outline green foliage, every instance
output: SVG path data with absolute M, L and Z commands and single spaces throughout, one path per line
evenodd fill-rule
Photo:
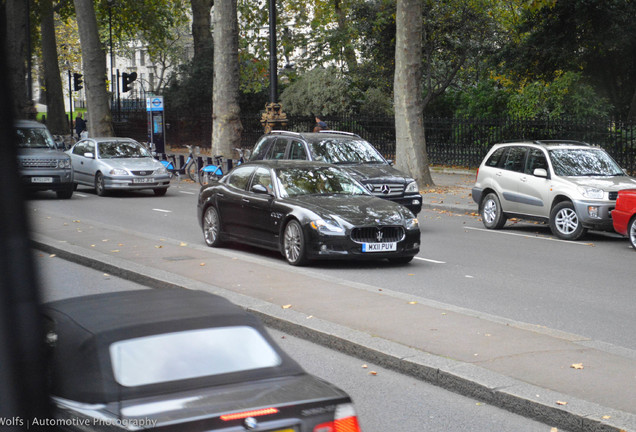
M 354 112 L 349 83 L 336 68 L 317 68 L 307 72 L 283 91 L 280 98 L 284 111 L 290 115 L 310 115 L 315 114 L 326 115 L 346 115 Z
M 509 115 L 518 118 L 557 118 L 566 117 L 571 118 L 600 117 L 607 116 L 610 108 L 609 102 L 599 97 L 591 86 L 583 82 L 581 74 L 572 72 L 559 73 L 553 81 L 547 82 L 538 80 L 523 84 L 511 95 L 507 106 Z
M 451 92 L 454 102 L 455 108 L 454 115 L 461 118 L 495 118 L 507 115 L 507 107 L 510 94 L 499 86 L 494 80 L 482 80 L 476 85 L 461 92 Z
M 198 62 L 190 62 L 181 66 L 170 78 L 169 83 L 164 92 L 164 96 L 166 100 L 165 106 L 179 113 L 183 116 L 192 115 L 198 115 L 207 112 L 211 115 L 212 103 L 212 96 L 213 58 L 208 58 Z
M 393 116 L 393 101 L 390 95 L 377 88 L 369 88 L 364 92 L 363 99 L 360 104 L 359 111 L 360 115 L 364 117 L 385 116 Z

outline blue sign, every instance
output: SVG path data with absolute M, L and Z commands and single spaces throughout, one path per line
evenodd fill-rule
M 154 96 L 146 99 L 147 105 L 147 110 L 148 112 L 155 111 L 164 111 L 163 98 L 163 96 Z

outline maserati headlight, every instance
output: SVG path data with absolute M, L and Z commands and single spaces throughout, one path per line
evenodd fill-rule
M 578 189 L 579 191 L 584 197 L 594 199 L 603 199 L 604 197 L 604 191 L 601 189 L 596 188 L 592 187 L 588 187 L 580 186 Z
M 126 170 L 122 169 L 112 168 L 109 172 L 109 174 L 119 176 L 128 175 L 128 173 Z
M 314 229 L 318 231 L 323 234 L 342 234 L 345 230 L 334 221 L 327 221 L 323 219 L 317 219 L 310 222 L 310 226 Z
M 417 183 L 414 181 L 407 185 L 405 189 L 405 193 L 415 193 L 419 192 L 419 189 Z
M 406 225 L 405 223 L 407 230 L 419 229 L 419 223 L 417 218 L 410 218 L 406 220 Z

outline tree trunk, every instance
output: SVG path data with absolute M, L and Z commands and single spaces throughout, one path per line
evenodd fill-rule
M 428 165 L 423 120 L 423 103 L 421 87 L 422 77 L 422 0 L 397 0 L 396 25 L 396 44 L 394 90 L 396 140 L 396 167 L 412 176 L 417 181 L 419 186 L 426 185 L 433 185 L 432 179 Z
M 33 106 L 33 102 L 27 99 L 27 55 L 31 55 L 27 51 L 27 2 L 24 0 L 7 0 L 5 5 L 6 9 L 6 37 L 8 64 L 8 72 L 10 79 L 10 87 L 12 92 L 13 114 L 16 118 L 28 118 L 30 114 L 30 110 Z
M 113 136 L 112 118 L 110 108 L 106 82 L 107 75 L 106 60 L 106 53 L 102 50 L 102 46 L 100 41 L 95 11 L 92 0 L 74 0 L 81 46 L 84 77 L 88 112 L 87 127 L 90 136 Z
M 63 135 L 70 134 L 69 121 L 66 115 L 61 76 L 58 61 L 52 0 L 40 0 L 41 29 L 42 37 L 42 52 L 44 68 L 44 73 L 45 89 L 47 109 L 47 125 L 49 129 L 53 134 Z
M 215 4 L 214 19 L 214 72 L 213 95 L 213 110 L 212 155 L 221 155 L 225 158 L 232 158 L 234 148 L 240 147 L 240 140 L 242 128 L 240 120 L 240 109 L 238 100 L 239 84 L 238 41 L 237 0 L 217 0 Z
M 335 10 L 337 18 L 338 28 L 342 35 L 348 35 L 348 27 L 346 14 L 346 10 L 342 6 L 342 0 L 335 0 L 334 5 Z M 349 42 L 349 38 L 346 38 L 346 41 L 343 41 L 343 56 L 346 63 L 349 72 L 355 71 L 357 64 L 357 60 L 355 52 L 352 46 Z
M 213 50 L 213 41 L 211 29 L 211 9 L 214 4 L 214 0 L 191 0 L 192 14 L 192 30 L 194 49 L 194 61 L 196 62 L 200 61 L 199 59 L 204 58 L 212 54 Z

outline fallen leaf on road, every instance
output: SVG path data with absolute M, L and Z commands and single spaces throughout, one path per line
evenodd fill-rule
M 288 305 L 283 305 L 282 308 L 284 309 L 288 309 L 292 307 L 292 305 L 290 304 L 286 304 Z
M 206 264 L 202 262 L 201 264 L 200 262 L 200 266 L 205 266 Z
M 56 254 L 50 254 L 49 257 L 51 257 L 51 258 L 56 256 Z
M 612 417 L 608 415 L 604 415 L 603 417 L 602 415 L 602 419 L 606 420 L 611 418 Z
M 187 246 L 187 243 L 183 242 L 180 242 L 180 246 L 184 247 Z
M 74 223 L 79 223 L 82 221 L 78 220 L 73 220 Z
M 155 248 L 159 249 L 164 247 L 161 245 L 155 245 Z
M 550 429 L 550 432 L 558 432 L 558 429 L 554 427 Z
M 410 301 L 409 304 L 414 305 L 418 303 L 415 301 Z
M 376 376 L 377 374 L 377 372 L 375 371 L 370 371 L 369 374 L 370 375 Z
M 572 364 L 570 367 L 574 369 L 584 369 L 584 367 L 582 363 L 574 363 L 576 364 Z
M 116 253 L 120 252 L 120 250 L 111 250 L 112 253 Z
M 558 405 L 562 405 L 561 406 L 567 405 L 567 402 L 563 401 L 556 401 L 557 406 Z
M 365 368 L 368 368 L 368 365 L 364 364 L 360 367 L 367 369 Z

